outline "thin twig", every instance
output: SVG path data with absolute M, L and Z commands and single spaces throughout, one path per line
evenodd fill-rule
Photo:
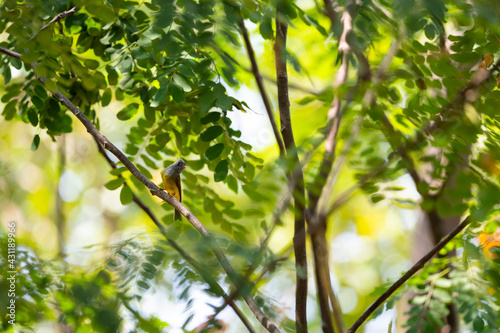
M 248 73 L 252 73 L 252 69 L 247 67 L 243 65 L 233 57 L 229 54 L 221 49 L 217 44 L 213 43 L 211 46 L 216 52 L 225 57 L 234 64 L 241 68 Z M 305 93 L 316 96 L 320 95 L 320 92 L 309 89 L 290 82 L 288 84 L 289 89 L 296 90 Z M 267 81 L 271 82 L 275 85 L 277 85 L 277 80 L 265 74 L 261 74 L 262 78 Z
M 61 195 L 60 186 L 61 182 L 66 166 L 66 140 L 64 134 L 60 136 L 60 140 L 58 150 L 59 163 L 58 164 L 58 175 L 56 195 L 56 218 L 55 218 L 57 233 L 58 251 L 59 255 L 63 255 L 66 243 L 66 218 L 64 214 L 64 202 Z
M 32 40 L 42 31 L 47 29 L 50 25 L 59 21 L 66 17 L 74 14 L 78 9 L 79 8 L 75 6 L 69 10 L 58 14 L 48 23 L 44 26 L 29 39 Z
M 352 126 L 352 131 L 348 140 L 344 143 L 343 148 L 336 162 L 331 171 L 326 184 L 321 195 L 319 200 L 320 204 L 318 208 L 319 210 L 319 215 L 323 215 L 327 213 L 328 200 L 333 190 L 334 185 L 337 179 L 341 169 L 345 162 L 352 146 L 356 140 L 358 136 L 361 129 L 361 124 L 364 119 L 364 116 L 359 116 L 354 122 Z
M 241 31 L 242 36 L 244 40 L 248 56 L 251 62 L 252 72 L 254 76 L 260 93 L 274 133 L 277 143 L 279 147 L 280 156 L 285 156 L 285 147 L 278 130 L 274 117 L 270 101 L 268 96 L 265 90 L 261 74 L 260 73 L 253 48 L 246 28 L 244 22 L 243 17 L 240 15 L 238 23 Z
M 381 305 L 401 286 L 416 273 L 433 257 L 453 239 L 453 238 L 470 224 L 470 218 L 466 218 L 449 233 L 412 267 L 399 279 L 393 284 L 365 311 L 347 331 L 347 333 L 354 333 L 368 318 L 377 308 Z
M 348 189 L 343 192 L 330 206 L 326 213 L 327 217 L 331 215 L 335 211 L 346 202 L 348 201 L 350 197 L 354 194 L 356 190 L 364 186 L 367 182 L 371 180 L 375 177 L 381 172 L 385 170 L 396 158 L 396 154 L 391 154 L 388 159 L 372 170 L 367 174 L 360 179 L 357 183 Z M 310 233 L 315 230 L 309 230 Z
M 67 107 L 85 127 L 88 133 L 92 135 L 103 147 L 117 157 L 122 163 L 132 174 L 135 177 L 148 188 L 151 194 L 157 196 L 178 210 L 193 226 L 205 239 L 212 239 L 211 234 L 196 216 L 174 197 L 169 195 L 168 193 L 161 189 L 149 179 L 141 173 L 133 163 L 112 143 L 101 133 L 97 129 L 89 120 L 78 107 L 71 102 L 65 95 L 57 89 L 53 94 L 63 106 Z M 250 295 L 244 295 L 244 299 L 252 312 L 257 319 L 269 332 L 274 333 L 280 332 L 276 325 L 265 315 Z M 232 267 L 227 258 L 219 247 L 213 242 L 209 242 L 212 250 L 226 273 L 232 282 L 237 288 L 240 287 L 240 279 Z M 0 52 L 14 56 L 20 60 L 22 56 L 18 53 L 14 52 L 4 52 L 4 48 L 0 47 Z M 44 84 L 46 80 L 43 77 L 38 80 Z M 26 63 L 30 68 L 33 64 Z

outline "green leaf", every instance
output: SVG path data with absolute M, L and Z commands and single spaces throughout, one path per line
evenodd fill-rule
M 36 134 L 33 139 L 31 146 L 31 151 L 36 151 L 38 149 L 40 141 L 40 138 L 38 134 Z
M 150 287 L 150 286 L 147 282 L 140 280 L 137 283 L 138 287 L 144 290 L 148 290 Z
M 396 207 L 406 209 L 411 209 L 417 207 L 417 203 L 414 200 L 410 199 L 396 198 L 392 198 L 391 201 Z
M 232 175 L 228 175 L 227 178 L 227 182 L 229 189 L 235 193 L 236 194 L 238 194 L 238 183 L 237 179 L 233 176 Z
M 215 102 L 216 98 L 213 92 L 209 90 L 206 91 L 199 95 L 199 110 L 200 114 L 203 114 L 209 111 L 213 106 Z
M 11 62 L 12 66 L 18 70 L 20 70 L 22 68 L 22 64 L 23 64 L 21 60 L 15 58 L 11 58 Z
M 4 80 L 4 85 L 6 85 L 10 82 L 11 78 L 11 70 L 9 66 L 8 65 L 3 68 L 5 68 L 3 72 Z
M 475 332 L 479 332 L 483 331 L 484 327 L 484 322 L 481 317 L 476 317 L 473 322 L 473 328 Z
M 255 169 L 254 165 L 250 163 L 246 163 L 244 168 L 245 172 L 246 177 L 247 175 L 248 180 L 252 180 L 254 178 L 255 174 Z
M 138 40 L 138 45 L 145 48 L 152 47 L 152 41 L 151 39 L 146 37 L 143 37 Z
M 182 86 L 177 83 L 173 81 L 169 84 L 168 88 L 168 92 L 169 91 L 174 101 L 178 103 L 182 103 L 185 102 L 184 90 L 183 90 Z
M 158 146 L 163 147 L 167 144 L 166 143 L 170 140 L 170 137 L 168 133 L 159 133 L 155 138 L 158 145 Z
M 152 179 L 153 178 L 151 174 L 148 169 L 147 169 L 143 166 L 140 164 L 138 164 L 136 165 L 140 172 L 149 179 Z
M 85 6 L 85 9 L 91 14 L 100 19 L 105 23 L 109 23 L 113 22 L 116 18 L 116 16 L 113 10 L 109 6 L 102 4 L 90 4 Z
M 147 104 L 143 104 L 144 108 L 144 113 L 145 119 L 151 122 L 151 123 L 155 123 L 156 119 L 156 110 L 154 110 L 151 106 Z
M 240 210 L 228 208 L 230 209 L 224 209 L 223 213 L 233 219 L 239 219 L 243 217 L 243 212 Z
M 37 84 L 34 88 L 35 93 L 43 100 L 45 100 L 48 96 L 46 91 L 45 88 L 40 85 Z
M 131 74 L 125 74 L 124 77 L 121 78 L 119 82 L 119 88 L 124 91 L 131 88 L 134 84 L 135 82 Z M 110 82 L 111 85 L 111 80 L 110 78 L 111 74 L 108 75 L 108 79 Z
M 104 107 L 110 104 L 110 102 L 112 98 L 112 92 L 110 88 L 106 88 L 101 98 L 101 105 Z
M 206 116 L 200 119 L 201 124 L 215 123 L 216 122 L 220 119 L 221 113 L 219 112 L 209 112 Z
M 246 153 L 246 156 L 250 159 L 257 163 L 258 164 L 263 164 L 264 162 L 264 160 L 250 153 Z
M 220 126 L 217 125 L 215 126 L 210 127 L 200 134 L 200 139 L 203 141 L 207 142 L 212 140 L 216 138 L 223 133 L 223 128 Z
M 5 105 L 2 115 L 4 115 L 6 121 L 7 120 L 11 120 L 14 116 L 16 112 L 16 106 L 18 102 L 18 100 L 16 99 L 14 99 Z
M 96 70 L 99 66 L 100 65 L 98 61 L 97 60 L 89 59 L 85 59 L 84 62 L 85 67 L 90 68 L 88 69 Z
M 115 190 L 120 187 L 124 183 L 124 179 L 120 177 L 112 180 L 108 182 L 104 185 L 107 189 L 112 191 Z
M 139 105 L 138 103 L 132 103 L 130 104 L 121 110 L 117 113 L 117 117 L 118 119 L 123 121 L 127 120 L 131 118 L 135 115 L 137 114 Z
M 43 110 L 44 108 L 44 103 L 40 98 L 36 96 L 32 96 L 31 98 L 31 102 L 35 105 L 38 110 Z
M 306 14 L 304 16 L 306 20 L 310 22 L 323 36 L 327 37 L 328 35 L 328 33 L 324 27 L 320 25 L 318 21 L 312 17 Z
M 297 15 L 296 8 L 293 4 L 294 3 L 287 0 L 278 0 L 276 6 L 279 11 L 284 14 L 289 18 L 294 19 L 292 18 L 296 18 Z
M 151 105 L 151 107 L 157 107 L 162 103 L 166 96 L 168 88 L 168 79 L 165 79 L 161 82 L 160 87 L 153 97 Z
M 185 93 L 186 92 L 190 92 L 192 89 L 189 80 L 186 79 L 186 78 L 179 74 L 175 74 L 173 80 L 175 82 L 181 86 Z
M 254 189 L 254 187 L 244 184 L 243 183 L 242 188 L 243 192 L 251 199 L 254 201 L 259 202 L 261 202 L 265 200 L 263 196 L 258 192 Z
M 385 199 L 385 196 L 380 194 L 375 194 L 370 197 L 370 198 L 372 202 L 373 204 L 374 202 L 374 204 L 379 202 Z
M 473 52 L 459 52 L 461 53 L 456 53 L 451 55 L 450 58 L 455 61 L 459 63 L 473 63 L 477 62 L 481 60 L 481 56 L 479 53 Z
M 433 24 L 428 24 L 425 28 L 425 35 L 429 40 L 433 40 L 436 34 L 436 30 Z
M 265 39 L 271 40 L 273 37 L 274 36 L 272 24 L 272 20 L 270 16 L 266 15 L 263 19 L 259 27 L 259 31 L 262 37 Z
M 145 164 L 149 167 L 156 170 L 158 167 L 155 163 L 154 161 L 153 161 L 148 157 L 146 155 L 142 154 L 141 156 Z
M 205 153 L 206 157 L 210 160 L 213 160 L 220 156 L 224 148 L 224 144 L 222 143 L 218 143 L 213 146 L 209 147 Z
M 297 101 L 297 104 L 302 105 L 306 105 L 315 100 L 316 100 L 316 98 L 311 96 L 308 96 L 301 99 L 302 100 Z
M 108 66 L 107 68 L 106 66 L 106 70 L 108 73 L 108 81 L 109 85 L 114 86 L 118 83 L 118 74 L 116 70 L 115 69 Z
M 32 125 L 36 127 L 38 124 L 38 115 L 34 108 L 30 108 L 28 111 L 27 115 L 29 120 Z
M 228 173 L 229 164 L 228 160 L 224 159 L 225 160 L 221 160 L 217 165 L 215 169 L 214 178 L 215 182 L 219 182 L 225 179 Z
M 225 94 L 218 96 L 216 102 L 216 106 L 223 110 L 231 110 L 232 104 L 233 106 L 233 102 L 232 98 L 231 98 Z
M 125 170 L 126 172 L 127 168 L 123 166 L 121 167 L 117 167 L 119 168 L 113 169 L 109 173 L 116 176 L 122 174 Z
M 123 186 L 120 192 L 120 202 L 124 205 L 125 205 L 132 202 L 133 200 L 133 195 L 131 190 L 130 187 L 125 185 L 126 186 Z
M 117 67 L 120 69 L 121 73 L 126 74 L 131 72 L 133 67 L 133 61 L 131 57 L 127 55 L 123 59 L 118 65 Z

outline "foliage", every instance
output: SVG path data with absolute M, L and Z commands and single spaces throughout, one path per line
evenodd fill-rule
M 63 137 L 78 135 L 80 126 L 56 96 L 59 90 L 105 135 L 115 135 L 125 154 L 145 177 L 157 181 L 160 171 L 182 156 L 189 167 L 182 174 L 184 205 L 214 233 L 204 238 L 185 221 L 174 224 L 172 206 L 152 200 L 143 185 L 122 163 L 89 186 L 117 192 L 121 204 L 129 208 L 119 217 L 130 225 L 141 220 L 131 207 L 138 197 L 161 214 L 162 235 L 142 230 L 131 237 L 122 235 L 89 260 L 100 268 L 87 271 L 80 266 L 69 270 L 64 257 L 46 261 L 27 235 L 18 251 L 18 325 L 31 328 L 48 321 L 70 326 L 79 331 L 113 332 L 122 329 L 129 316 L 136 330 L 159 331 L 170 325 L 154 317 L 144 318 L 140 311 L 144 295 L 161 286 L 180 291 L 172 294 L 186 305 L 186 313 L 194 302 L 194 289 L 201 288 L 210 299 L 211 309 L 218 313 L 222 296 L 231 293 L 233 284 L 241 295 L 255 297 L 260 308 L 286 330 L 294 330 L 294 319 L 275 298 L 276 275 L 290 283 L 292 237 L 287 178 L 298 167 L 290 153 L 279 157 L 274 148 L 253 143 L 264 132 L 262 123 L 244 133 L 242 124 L 261 111 L 250 95 L 241 94 L 257 80 L 265 80 L 269 90 L 275 84 L 273 43 L 277 41 L 276 19 L 290 26 L 286 51 L 292 125 L 307 192 L 306 207 L 323 207 L 325 211 L 302 213 L 310 220 L 322 214 L 327 222 L 326 240 L 354 230 L 375 248 L 368 271 L 378 271 L 370 283 L 355 283 L 349 267 L 337 267 L 341 289 L 350 285 L 360 298 L 344 316 L 351 325 L 378 293 L 364 290 L 362 284 L 376 288 L 383 281 L 383 233 L 409 232 L 388 228 L 371 216 L 385 222 L 391 212 L 419 211 L 430 221 L 435 243 L 446 234 L 446 219 L 470 218 L 471 226 L 385 304 L 389 310 L 408 292 L 412 294 L 406 324 L 409 332 L 438 332 L 456 309 L 461 325 L 478 332 L 498 331 L 500 299 L 491 291 L 500 288 L 498 246 L 483 253 L 477 239 L 497 231 L 500 196 L 499 58 L 500 21 L 494 1 L 338 1 L 331 12 L 317 2 L 271 1 L 154 0 L 28 1 L 3 0 L 0 4 L 1 48 L 20 53 L 20 58 L 3 53 L 0 59 L 2 117 L 7 123 L 22 122 L 31 139 L 29 150 L 48 153 L 49 139 L 60 143 Z M 17 205 L 32 199 L 28 185 L 21 190 L 6 172 L 0 190 Z M 324 171 L 329 134 L 335 120 L 341 122 L 333 140 L 335 163 Z M 215 246 L 228 256 L 235 271 L 234 277 L 223 271 Z M 246 25 L 262 74 L 247 57 Z M 408 252 L 408 236 L 400 234 L 394 249 Z M 416 199 L 403 194 L 407 187 L 416 189 Z M 321 325 L 318 315 L 311 319 L 311 330 Z M 101 175 L 103 168 L 92 161 L 94 173 Z M 165 272 L 173 273 L 175 279 L 166 283 Z M 338 115 L 331 119 L 331 111 L 339 103 Z M 347 16 L 352 18 L 352 31 L 347 31 Z M 59 215 L 72 216 L 69 207 Z M 412 184 L 400 181 L 409 174 Z M 74 205 L 86 209 L 82 199 Z M 191 316 L 187 316 L 183 329 L 187 329 Z M 3 278 L 0 291 L 8 289 Z M 184 253 L 171 243 L 175 239 Z M 7 240 L 1 235 L 2 251 Z M 213 317 L 209 325 L 220 325 Z
M 434 259 L 421 273 L 410 280 L 406 288 L 393 296 L 391 300 L 386 304 L 387 308 L 392 308 L 399 299 L 405 294 L 411 295 L 408 301 L 412 308 L 406 313 L 408 317 L 403 327 L 408 327 L 408 332 L 435 332 L 445 325 L 445 319 L 450 313 L 451 306 L 456 306 L 463 325 L 474 332 L 494 332 L 499 330 L 499 323 L 498 312 L 500 304 L 500 299 L 495 291 L 500 281 L 498 262 L 490 259 L 481 252 L 480 248 L 469 239 L 455 241 L 453 250 L 463 253 L 462 258 L 439 257 Z M 380 315 L 381 311 L 376 314 Z

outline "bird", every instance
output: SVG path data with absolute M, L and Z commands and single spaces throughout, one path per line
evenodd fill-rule
M 161 174 L 164 187 L 168 194 L 175 198 L 181 202 L 182 200 L 182 193 L 181 180 L 180 175 L 186 167 L 186 162 L 182 159 L 178 159 L 178 160 L 163 170 L 162 170 Z M 174 220 L 182 220 L 182 214 L 175 208 L 174 215 Z

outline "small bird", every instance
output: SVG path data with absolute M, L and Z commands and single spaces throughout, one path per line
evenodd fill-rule
M 170 195 L 174 197 L 181 202 L 182 200 L 182 193 L 181 180 L 180 175 L 186 167 L 185 160 L 179 159 L 161 172 L 164 188 Z M 174 220 L 182 220 L 182 214 L 178 210 L 174 210 Z

